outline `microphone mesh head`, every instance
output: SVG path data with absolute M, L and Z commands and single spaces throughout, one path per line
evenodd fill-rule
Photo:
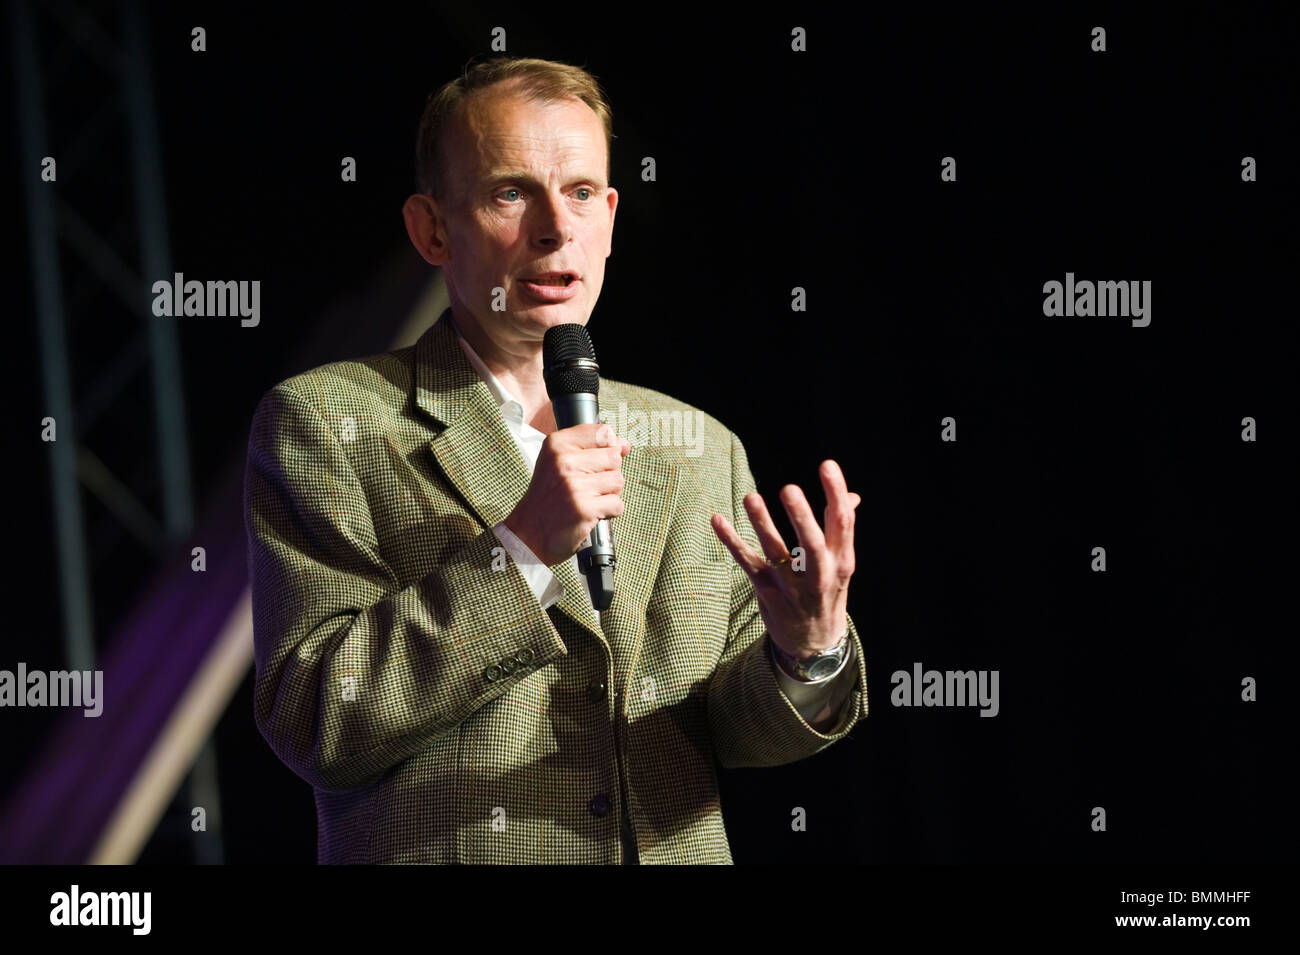
M 551 327 L 544 333 L 543 350 L 544 364 L 548 366 L 575 358 L 587 358 L 592 360 L 596 358 L 590 336 L 585 326 L 577 323 L 570 323 Z
M 589 334 L 583 325 L 575 323 L 552 326 L 544 333 L 543 348 L 544 378 L 549 396 L 553 399 L 557 396 L 581 393 L 599 394 L 599 374 L 595 369 L 570 366 L 565 364 L 575 359 L 584 358 L 595 361 L 595 352 Z

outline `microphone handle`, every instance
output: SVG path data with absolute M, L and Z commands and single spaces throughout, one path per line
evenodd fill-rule
M 587 544 L 577 552 L 579 569 L 586 579 L 593 606 L 598 611 L 608 609 L 612 602 L 614 591 L 615 550 L 612 528 L 608 519 L 600 519 L 590 532 Z M 563 429 L 580 424 L 599 422 L 598 398 L 596 394 L 580 392 L 561 396 L 553 399 L 553 412 L 558 429 Z

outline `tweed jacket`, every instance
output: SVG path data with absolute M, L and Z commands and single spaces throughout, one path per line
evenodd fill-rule
M 777 766 L 806 758 L 844 737 L 867 712 L 866 658 L 854 623 L 848 621 L 858 677 L 838 728 L 826 734 L 812 728 L 780 692 L 753 586 L 710 527 L 710 514 L 723 512 L 752 546 L 759 546 L 741 501 L 755 486 L 740 438 L 707 414 L 700 449 L 637 442 L 622 460 L 624 514 L 614 520 L 616 596 L 598 615 L 571 560 L 551 567 L 565 587 L 561 600 L 544 610 L 491 528 L 509 514 L 529 485 L 530 473 L 489 390 L 458 345 L 452 323 L 440 319 L 415 344 L 366 359 L 331 363 L 285 380 L 264 394 L 253 417 L 246 465 L 244 508 L 254 623 L 256 726 L 278 758 L 315 789 L 320 863 L 620 863 L 626 854 L 619 824 L 630 827 L 639 863 L 732 863 L 719 797 L 717 768 Z M 601 377 L 601 408 L 694 413 L 696 409 L 659 392 Z

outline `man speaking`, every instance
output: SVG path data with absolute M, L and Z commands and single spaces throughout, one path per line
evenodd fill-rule
M 790 485 L 780 495 L 799 540 L 788 550 L 755 487 L 741 440 L 708 414 L 691 447 L 629 441 L 601 421 L 557 429 L 543 369 L 543 336 L 553 326 L 588 322 L 600 294 L 619 196 L 608 180 L 613 115 L 596 80 L 581 68 L 543 60 L 502 58 L 478 64 L 428 98 L 418 134 L 417 192 L 402 207 L 407 231 L 420 255 L 443 270 L 451 305 L 413 346 L 361 360 L 332 363 L 286 380 L 263 395 L 252 424 L 244 490 L 256 649 L 255 720 L 277 757 L 315 788 L 322 863 L 731 863 L 715 768 L 775 766 L 803 759 L 841 738 L 867 713 L 866 673 L 860 639 L 846 609 L 857 496 L 832 460 L 819 470 L 827 501 L 822 528 L 800 488 Z M 616 551 L 614 597 L 597 612 L 575 557 L 601 519 L 610 519 Z M 601 377 L 599 401 L 656 419 L 698 412 L 663 393 Z

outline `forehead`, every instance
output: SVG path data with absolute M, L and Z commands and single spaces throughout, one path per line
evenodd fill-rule
M 466 164 L 462 168 L 482 174 L 502 168 L 594 165 L 593 173 L 604 171 L 606 155 L 604 128 L 597 114 L 585 103 L 575 98 L 544 103 L 508 89 L 493 88 L 475 94 L 466 103 L 449 139 L 454 160 Z

